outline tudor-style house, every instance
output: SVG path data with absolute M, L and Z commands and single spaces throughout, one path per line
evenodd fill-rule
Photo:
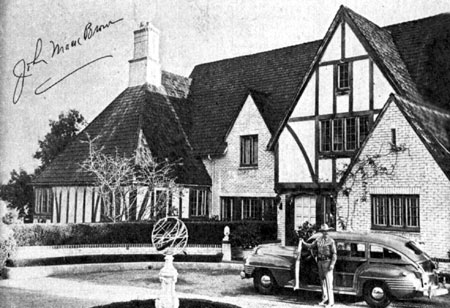
M 440 228 L 450 225 L 449 167 L 450 155 L 449 127 L 450 93 L 450 15 L 443 14 L 412 21 L 381 27 L 341 5 L 323 39 L 269 51 L 197 65 L 188 78 L 162 71 L 159 63 L 157 30 L 147 24 L 135 33 L 135 52 L 130 64 L 130 84 L 34 182 L 36 194 L 36 213 L 55 222 L 99 221 L 100 210 L 92 176 L 83 172 L 79 167 L 89 151 L 81 141 L 84 132 L 96 138 L 107 153 L 120 152 L 126 154 L 145 146 L 155 157 L 172 160 L 181 158 L 183 162 L 176 171 L 177 180 L 184 190 L 170 199 L 182 218 L 233 220 L 278 220 L 278 238 L 286 245 L 292 241 L 295 229 L 306 221 L 316 224 L 328 223 L 334 227 L 374 232 L 402 234 L 424 243 L 437 257 L 446 254 L 438 242 L 450 242 L 448 228 L 435 239 L 431 236 Z M 389 176 L 389 180 L 376 178 L 361 178 L 361 163 L 374 158 L 380 176 Z M 137 208 L 152 201 L 158 192 L 140 192 Z M 392 155 L 387 158 L 383 155 L 386 148 Z

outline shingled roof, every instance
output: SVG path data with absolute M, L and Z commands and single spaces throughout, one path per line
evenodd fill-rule
M 226 138 L 248 95 L 252 97 L 272 136 L 271 145 L 275 144 L 276 139 L 295 104 L 331 34 L 330 29 L 324 39 L 259 53 L 197 65 L 190 75 L 190 79 L 166 72 L 161 76 L 165 91 L 160 93 L 154 88 L 135 87 L 127 89 L 108 106 L 85 130 L 92 137 L 100 135 L 105 150 L 131 153 L 137 146 L 138 131 L 142 129 L 150 145 L 161 155 L 175 156 L 181 154 L 186 163 L 178 176 L 185 184 L 211 184 L 203 165 L 191 156 L 222 155 L 226 148 Z M 330 28 L 334 27 L 343 17 L 349 23 L 399 95 L 420 103 L 433 105 L 450 110 L 450 13 L 384 27 L 380 27 L 342 5 Z M 39 184 L 55 183 L 60 184 L 93 182 L 88 176 L 80 171 L 79 164 L 85 156 L 87 147 L 78 140 L 67 148 L 42 174 L 34 183 Z M 169 130 L 162 129 L 170 124 L 164 117 L 176 123 Z M 174 146 L 176 150 L 170 150 L 169 146 Z M 159 114 L 150 112 L 158 110 Z
M 264 93 L 269 99 L 261 100 L 258 109 L 263 110 L 263 117 L 271 132 L 275 131 L 284 115 L 300 82 L 307 71 L 321 42 L 316 41 L 307 43 L 250 55 L 203 64 L 196 66 L 190 76 L 192 80 L 189 97 L 191 104 L 191 125 L 188 129 L 191 142 L 197 156 L 222 154 L 226 146 L 225 141 L 226 134 L 238 115 L 244 101 L 251 91 L 255 93 Z
M 226 147 L 225 138 L 240 110 L 242 103 L 252 90 L 265 94 L 267 98 L 263 104 L 258 106 L 270 131 L 274 136 L 270 144 L 274 144 L 276 134 L 287 120 L 300 94 L 299 90 L 308 79 L 306 75 L 311 72 L 318 53 L 325 42 L 321 40 L 255 54 L 217 61 L 196 66 L 190 76 L 192 80 L 189 96 L 190 103 L 185 105 L 191 115 L 189 121 L 185 121 L 188 134 L 196 155 L 221 155 Z M 420 97 L 421 101 L 450 109 L 450 86 L 450 17 L 449 13 L 385 27 L 381 27 L 342 5 L 336 16 L 335 21 L 345 18 L 355 29 L 374 59 L 391 81 L 398 94 L 411 98 Z
M 423 102 L 409 100 L 403 97 L 395 95 L 390 96 L 396 103 L 400 110 L 435 160 L 449 179 L 450 181 L 450 112 L 436 107 L 427 105 Z
M 373 59 L 385 73 L 394 85 L 394 87 L 401 94 L 405 96 L 418 97 L 418 92 L 416 86 L 411 77 L 404 62 L 401 57 L 397 47 L 390 32 L 386 29 L 381 28 L 372 22 L 348 8 L 343 8 L 343 13 L 349 17 L 347 20 L 350 24 L 353 23 L 357 27 L 354 27 L 355 32 L 363 37 L 363 42 L 365 42 Z
M 88 134 L 102 150 L 106 154 L 113 154 L 117 153 L 129 157 L 134 154 L 138 146 L 141 130 L 151 152 L 154 157 L 180 162 L 174 170 L 174 174 L 179 184 L 194 185 L 211 185 L 211 180 L 202 162 L 194 158 L 192 151 L 173 106 L 184 99 L 189 81 L 185 78 L 171 74 L 164 73 L 162 81 L 165 89 L 159 91 L 146 85 L 131 87 L 126 89 L 77 136 L 76 140 L 69 145 L 34 181 L 33 185 L 91 185 L 95 183 L 95 177 L 82 170 L 80 165 L 89 156 L 89 146 L 86 142 Z
M 450 181 L 450 111 L 434 106 L 428 104 L 417 97 L 413 100 L 395 94 L 391 94 L 387 102 L 381 111 L 369 133 L 370 136 L 383 119 L 384 115 L 389 108 L 391 104 L 395 103 L 405 118 L 446 176 Z M 361 155 L 370 137 L 364 142 L 357 152 L 340 180 L 341 187 L 346 181 L 355 164 Z
M 439 107 L 450 110 L 450 20 L 450 14 L 446 13 L 438 15 L 385 27 L 386 30 L 390 32 L 393 39 L 413 81 L 414 81 L 420 94 L 425 101 Z

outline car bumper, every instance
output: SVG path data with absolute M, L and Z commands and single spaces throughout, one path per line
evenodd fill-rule
M 241 279 L 247 279 L 252 277 L 253 273 L 253 272 L 255 268 L 252 266 L 245 265 L 244 268 L 244 270 L 240 272 L 240 275 Z
M 241 271 L 240 274 L 241 279 L 246 279 L 250 278 L 250 275 L 246 274 L 245 271 Z
M 447 288 L 446 288 L 442 285 L 433 285 L 428 288 L 424 289 L 420 291 L 419 292 L 420 295 L 429 297 L 430 298 L 437 296 L 440 296 L 445 295 L 449 293 Z

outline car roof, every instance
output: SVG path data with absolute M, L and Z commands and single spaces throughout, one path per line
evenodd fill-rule
M 389 247 L 395 250 L 399 251 L 415 261 L 421 261 L 425 259 L 423 254 L 419 255 L 415 254 L 413 250 L 406 247 L 406 244 L 412 241 L 412 240 L 405 237 L 390 234 L 380 233 L 369 233 L 347 232 L 327 232 L 331 237 L 336 240 L 361 241 L 367 242 L 384 246 Z M 310 237 L 314 239 L 320 236 L 322 234 L 319 232 Z

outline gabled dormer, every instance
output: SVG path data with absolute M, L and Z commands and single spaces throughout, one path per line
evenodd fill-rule
M 271 95 L 254 89 L 247 89 L 245 94 L 241 98 L 241 105 L 234 115 L 225 137 L 226 150 L 219 156 L 209 156 L 204 162 L 211 176 L 213 184 L 212 203 L 212 214 L 218 216 L 223 220 L 267 220 L 276 218 L 275 199 L 276 195 L 273 190 L 274 184 L 274 157 L 273 152 L 267 150 L 267 145 L 272 135 L 268 123 L 268 106 L 271 102 Z

